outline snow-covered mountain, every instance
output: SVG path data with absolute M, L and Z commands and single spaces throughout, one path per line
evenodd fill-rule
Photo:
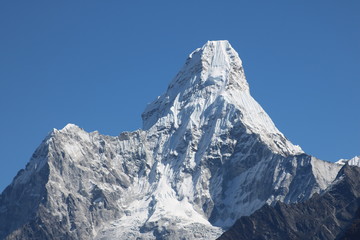
M 347 164 L 349 165 L 356 166 L 360 167 L 360 156 L 356 156 L 350 159 L 341 159 L 336 162 L 338 164 L 343 165 Z
M 311 195 L 324 189 L 334 180 L 341 165 L 322 161 L 305 154 L 300 147 L 292 144 L 276 127 L 268 115 L 251 96 L 239 56 L 227 41 L 209 41 L 202 47 L 191 53 L 184 66 L 170 84 L 166 92 L 147 107 L 143 114 L 143 129 L 132 132 L 125 132 L 115 137 L 102 135 L 97 132 L 88 132 L 70 123 L 61 130 L 54 129 L 37 149 L 25 169 L 20 171 L 13 181 L 0 196 L 0 238 L 17 239 L 215 239 L 241 216 L 249 215 L 266 203 L 270 204 L 278 200 L 286 202 L 296 202 L 308 199 Z

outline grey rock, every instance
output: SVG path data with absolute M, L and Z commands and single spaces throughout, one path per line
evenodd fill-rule
M 352 224 L 359 217 L 360 197 L 360 185 L 358 178 L 360 172 L 360 168 L 347 165 L 342 168 L 333 184 L 325 191 L 319 194 L 315 194 L 308 200 L 301 203 L 289 204 L 278 202 L 273 206 L 265 205 L 250 216 L 243 216 L 227 231 L 218 238 L 220 240 L 230 240 L 234 239 L 238 240 L 257 239 L 261 240 L 280 239 L 304 239 L 319 239 L 323 240 L 344 239 L 357 239 L 355 238 L 345 238 L 351 236 L 359 236 L 359 230 L 356 235 L 353 231 L 350 235 L 351 228 L 356 229 Z

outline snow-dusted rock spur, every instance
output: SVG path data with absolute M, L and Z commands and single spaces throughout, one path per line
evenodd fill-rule
M 241 216 L 250 214 L 265 204 L 271 204 L 278 200 L 288 203 L 301 201 L 324 189 L 334 180 L 341 165 L 322 161 L 305 154 L 300 147 L 292 144 L 276 127 L 264 110 L 251 96 L 240 57 L 227 41 L 209 41 L 202 47 L 191 53 L 184 66 L 170 84 L 166 92 L 147 107 L 143 114 L 143 130 L 122 133 L 116 137 L 102 135 L 97 132 L 89 133 L 71 123 L 61 130 L 53 130 L 35 152 L 25 169 L 21 170 L 0 196 L 0 239 L 195 239 L 216 239 Z

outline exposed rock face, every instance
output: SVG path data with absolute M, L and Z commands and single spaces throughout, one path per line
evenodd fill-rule
M 218 240 L 247 239 L 330 239 L 355 239 L 356 233 L 356 219 L 359 215 L 360 199 L 360 183 L 358 179 L 360 172 L 360 168 L 346 165 L 339 173 L 338 177 L 331 186 L 327 190 L 320 194 L 316 194 L 310 199 L 302 203 L 290 204 L 285 204 L 281 202 L 277 202 L 274 206 L 265 205 L 250 216 L 243 216 L 226 232 Z
M 90 239 L 96 234 L 95 229 L 107 221 L 120 218 L 124 213 L 118 199 L 124 199 L 124 189 L 128 188 L 135 175 L 139 174 L 144 168 L 137 159 L 141 158 L 136 150 L 140 149 L 138 145 L 141 133 L 137 132 L 133 133 L 134 137 L 130 141 L 101 135 L 96 132 L 89 134 L 74 125 L 69 124 L 61 131 L 55 130 L 48 136 L 37 150 L 25 170 L 20 172 L 13 182 L 3 193 L 0 198 L 2 209 L 9 217 L 0 218 L 4 223 L 4 227 L 9 222 L 17 225 L 8 227 L 10 231 L 20 227 L 24 228 L 13 233 L 11 239 L 35 239 L 34 236 L 44 239 L 63 239 L 66 235 L 66 239 Z M 123 158 L 131 159 L 122 163 L 115 151 L 121 151 Z M 129 150 L 131 155 L 125 156 Z M 123 165 L 114 165 L 121 162 Z M 14 211 L 20 214 L 14 215 Z M 111 148 L 117 146 L 116 150 Z M 26 223 L 25 227 L 21 226 Z
M 360 209 L 358 209 L 355 217 L 352 221 L 348 228 L 346 229 L 344 233 L 339 235 L 338 239 L 345 240 L 349 240 L 360 239 Z
M 315 193 L 324 189 L 332 182 L 341 166 L 319 160 L 306 154 L 284 137 L 261 107 L 251 96 L 239 56 L 227 41 L 210 41 L 201 48 L 191 53 L 183 68 L 170 84 L 166 93 L 149 105 L 143 114 L 143 130 L 123 133 L 116 137 L 105 136 L 96 132 L 88 133 L 71 123 L 61 130 L 54 130 L 44 141 L 35 153 L 26 168 L 22 170 L 0 197 L 0 238 L 18 239 L 125 239 L 213 239 L 221 235 L 223 229 L 231 226 L 239 217 L 251 214 L 266 203 L 271 204 L 276 201 L 295 202 L 306 200 Z

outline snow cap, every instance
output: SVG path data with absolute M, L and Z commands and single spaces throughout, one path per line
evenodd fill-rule
M 241 91 L 249 92 L 249 86 L 246 80 L 241 60 L 238 54 L 227 40 L 219 40 L 217 41 L 207 41 L 203 47 L 195 50 L 190 54 L 183 67 L 170 84 L 168 89 L 177 89 L 176 94 L 180 91 L 191 91 L 191 89 L 201 88 L 213 85 L 213 87 L 226 90 L 231 87 Z

